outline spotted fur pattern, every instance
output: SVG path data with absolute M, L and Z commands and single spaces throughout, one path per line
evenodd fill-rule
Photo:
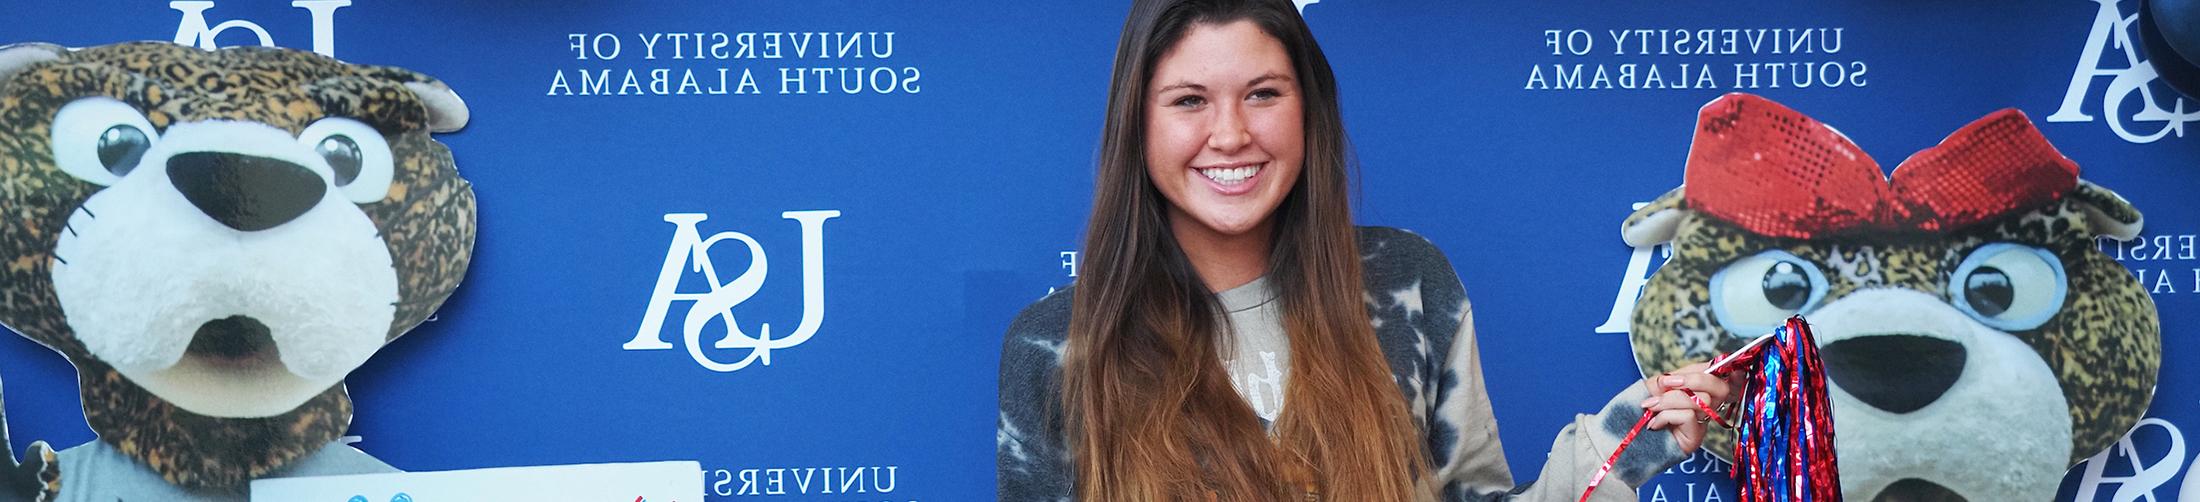
M 1829 288 L 1822 305 L 1867 288 L 1907 288 L 1953 303 L 1949 279 L 1967 254 L 1983 245 L 1999 242 L 2020 243 L 2045 249 L 2061 260 L 2070 287 L 2061 310 L 2037 328 L 2009 333 L 2031 347 L 2057 376 L 2071 413 L 2073 433 L 2072 463 L 2108 447 L 2143 416 L 2150 400 L 2161 353 L 2158 319 L 2153 302 L 2133 276 L 2117 262 L 2100 252 L 2084 212 L 2088 203 L 2118 198 L 2097 185 L 2081 182 L 2079 191 L 2094 195 L 2066 197 L 2049 205 L 1944 234 L 1878 234 L 1816 240 L 1772 238 L 1754 234 L 1716 218 L 1691 212 L 1682 217 L 1672 243 L 1672 257 L 1647 283 L 1634 311 L 1631 336 L 1638 363 L 1647 376 L 1736 350 L 1758 333 L 1728 333 L 1712 316 L 1710 290 L 1711 276 L 1733 261 L 1777 248 L 1814 263 L 1825 273 Z M 1639 224 L 1656 211 L 1686 209 L 1679 189 L 1629 217 L 1627 225 Z M 2122 221 L 2137 221 L 2138 213 L 2125 204 L 2094 208 Z M 1719 433 L 1705 443 L 1711 452 L 1731 451 L 1732 435 Z
M 334 440 L 348 427 L 352 406 L 341 383 L 288 413 L 261 419 L 225 419 L 197 415 L 174 406 L 134 384 L 92 355 L 66 325 L 51 282 L 52 252 L 69 216 L 100 188 L 57 170 L 49 143 L 51 120 L 62 105 L 79 98 L 104 95 L 138 108 L 159 131 L 178 123 L 214 120 L 257 122 L 296 134 L 318 119 L 339 115 L 370 124 L 386 136 L 395 159 L 394 181 L 385 199 L 359 206 L 385 238 L 398 275 L 400 300 L 386 339 L 394 339 L 425 319 L 452 293 L 469 263 L 474 234 L 475 201 L 469 184 L 459 177 L 447 148 L 430 137 L 428 108 L 405 83 L 442 84 L 426 76 L 397 68 L 351 65 L 301 50 L 249 47 L 205 51 L 178 45 L 148 42 L 94 47 L 64 53 L 57 60 L 35 63 L 0 82 L 0 188 L 0 323 L 62 353 L 77 366 L 87 420 L 102 439 L 154 469 L 171 483 L 194 487 L 232 487 L 271 471 Z M 239 458 L 209 456 L 216 452 L 239 452 Z

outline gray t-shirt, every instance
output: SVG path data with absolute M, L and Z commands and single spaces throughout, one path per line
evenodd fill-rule
M 1216 294 L 1226 312 L 1231 336 L 1222 338 L 1220 353 L 1229 370 L 1232 382 L 1240 395 L 1265 422 L 1272 424 L 1282 412 L 1285 385 L 1289 373 L 1290 345 L 1282 323 L 1280 303 L 1265 276 L 1248 283 Z
M 249 499 L 247 494 L 204 490 L 189 490 L 169 484 L 150 468 L 102 441 L 95 441 L 58 452 L 62 476 L 58 500 L 62 502 L 219 501 L 243 502 Z M 299 459 L 262 479 L 298 477 L 400 472 L 396 469 L 340 441 L 331 443 L 319 451 Z

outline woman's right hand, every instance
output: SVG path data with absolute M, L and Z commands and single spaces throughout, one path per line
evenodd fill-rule
M 1706 435 L 1708 422 L 1717 418 L 1711 415 L 1731 407 L 1733 383 L 1704 371 L 1710 366 L 1707 362 L 1693 364 L 1646 380 L 1646 385 L 1653 396 L 1641 403 L 1646 412 L 1654 414 L 1648 425 L 1649 429 L 1669 430 L 1684 452 L 1692 454 L 1699 449 Z

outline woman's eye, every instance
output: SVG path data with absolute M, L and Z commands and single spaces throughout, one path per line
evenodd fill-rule
M 1188 95 L 1177 98 L 1170 103 L 1170 106 L 1182 108 L 1197 108 L 1202 106 L 1207 103 L 1204 98 L 1196 95 Z
M 1282 96 L 1281 92 L 1271 89 L 1264 88 L 1255 91 L 1249 95 L 1248 99 L 1254 101 L 1268 101 Z

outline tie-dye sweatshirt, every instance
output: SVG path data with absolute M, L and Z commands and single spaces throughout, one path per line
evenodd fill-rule
M 1358 231 L 1371 320 L 1384 353 L 1422 433 L 1444 500 L 1574 501 L 1618 442 L 1642 414 L 1637 404 L 1648 397 L 1639 384 L 1629 385 L 1595 414 L 1579 414 L 1558 432 L 1536 482 L 1517 486 L 1504 457 L 1481 370 L 1469 304 L 1456 274 L 1442 253 L 1419 235 L 1391 228 L 1363 227 Z M 1061 361 L 1074 287 L 1052 293 L 1021 312 L 1006 333 L 1001 363 L 997 449 L 998 494 L 1001 501 L 1057 501 L 1074 499 L 1073 462 L 1059 418 Z M 1621 458 L 1592 501 L 1636 501 L 1633 488 L 1685 457 L 1669 433 L 1643 433 Z M 1285 406 L 1316 406 L 1321 403 L 1290 402 Z

